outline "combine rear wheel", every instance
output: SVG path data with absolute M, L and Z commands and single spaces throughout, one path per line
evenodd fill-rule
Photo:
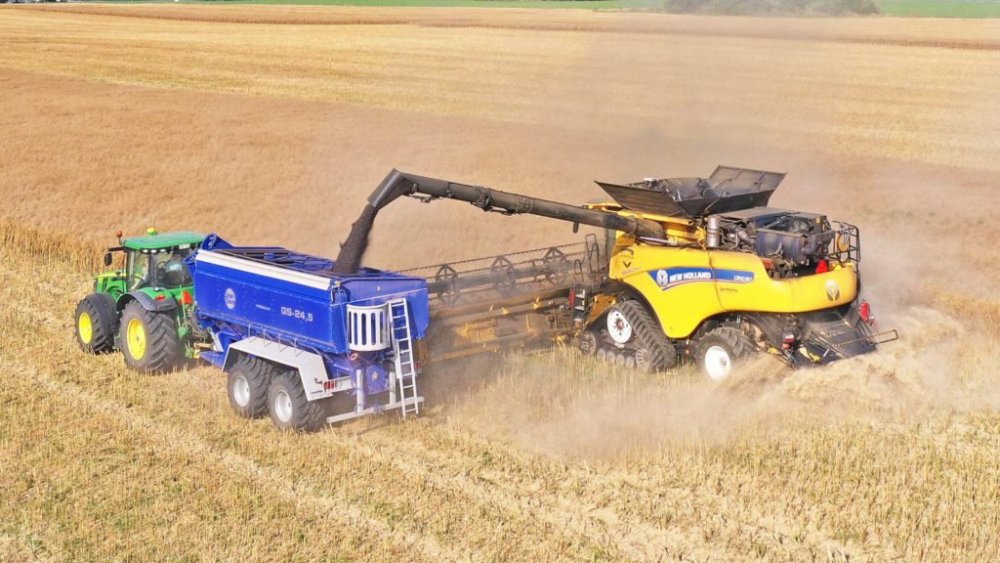
M 324 406 L 324 401 L 309 401 L 302 386 L 299 374 L 295 371 L 287 371 L 273 377 L 267 393 L 267 404 L 272 422 L 279 430 L 286 431 L 311 432 L 318 430 L 326 423 L 326 410 Z
M 106 293 L 93 293 L 80 301 L 76 308 L 75 314 L 76 338 L 78 344 L 83 351 L 95 354 L 105 353 L 114 350 L 114 337 L 117 330 L 118 320 L 114 299 Z
M 122 315 L 119 340 L 125 362 L 130 368 L 147 373 L 159 373 L 169 371 L 175 368 L 183 357 L 183 347 L 178 334 L 177 322 L 170 312 L 156 312 L 145 310 L 138 301 L 132 301 L 126 306 Z
M 268 411 L 267 392 L 276 370 L 272 365 L 258 358 L 250 356 L 244 356 L 229 370 L 227 382 L 227 391 L 230 405 L 239 416 L 246 418 L 258 418 L 264 416 Z
M 722 381 L 727 379 L 731 376 L 735 366 L 739 365 L 740 361 L 751 354 L 754 350 L 754 346 L 749 337 L 742 331 L 737 328 L 729 326 L 721 326 L 706 333 L 698 342 L 696 346 L 696 356 L 703 372 L 714 381 Z
M 612 307 L 607 316 L 607 326 L 608 334 L 615 343 L 623 346 L 632 351 L 632 357 L 622 363 L 630 366 L 634 363 L 637 368 L 648 373 L 663 371 L 673 367 L 676 362 L 676 349 L 663 332 L 658 323 L 638 301 L 624 301 Z

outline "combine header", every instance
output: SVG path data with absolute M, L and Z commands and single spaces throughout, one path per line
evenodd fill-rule
M 124 269 L 99 275 L 92 293 L 77 306 L 77 338 L 83 349 L 94 353 L 120 348 L 130 366 L 147 372 L 172 370 L 185 357 L 199 357 L 227 371 L 229 399 L 235 411 L 246 418 L 268 414 L 279 429 L 304 430 L 386 410 L 418 414 L 421 402 L 416 383 L 424 365 L 482 353 L 574 343 L 586 353 L 651 372 L 669 369 L 682 360 L 694 360 L 712 380 L 724 380 L 745 357 L 756 352 L 770 353 L 793 365 L 822 364 L 876 350 L 877 344 L 896 338 L 895 331 L 876 333 L 870 306 L 859 297 L 860 246 L 858 228 L 820 215 L 766 207 L 783 174 L 721 166 L 707 179 L 650 179 L 626 185 L 599 183 L 611 200 L 582 207 L 394 171 L 373 191 L 335 261 L 275 247 L 236 247 L 216 237 L 181 233 L 129 239 L 113 250 L 126 252 Z M 361 266 L 369 235 L 380 210 L 403 195 L 423 200 L 454 199 L 503 215 L 531 214 L 596 228 L 583 242 L 393 273 Z

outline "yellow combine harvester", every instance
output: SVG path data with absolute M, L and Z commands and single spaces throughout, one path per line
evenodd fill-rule
M 575 341 L 584 352 L 649 371 L 666 370 L 685 358 L 698 362 L 711 379 L 726 379 L 741 359 L 757 351 L 774 354 L 793 365 L 820 364 L 873 351 L 878 344 L 897 338 L 895 331 L 875 334 L 870 306 L 860 298 L 858 228 L 821 215 L 766 207 L 784 174 L 720 166 L 709 178 L 651 179 L 624 185 L 599 183 L 611 200 L 582 207 L 394 171 L 377 188 L 344 245 L 333 269 L 337 273 L 357 273 L 377 211 L 402 195 L 429 201 L 441 198 L 463 200 L 486 211 L 543 216 L 602 229 L 604 236 L 588 235 L 583 244 L 554 247 L 414 270 L 423 274 L 435 299 L 426 355 L 427 360 L 450 359 L 484 351 Z

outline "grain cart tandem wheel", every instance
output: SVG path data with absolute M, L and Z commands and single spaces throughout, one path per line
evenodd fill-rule
M 624 301 L 612 307 L 607 315 L 607 332 L 612 341 L 633 353 L 635 367 L 651 374 L 671 368 L 676 364 L 676 349 L 663 332 L 659 325 L 647 311 L 643 305 L 636 301 Z
M 76 340 L 81 349 L 86 352 L 96 354 L 105 353 L 114 350 L 114 339 L 118 324 L 118 319 L 114 299 L 107 293 L 92 293 L 78 303 L 75 313 Z
M 237 414 L 245 418 L 258 418 L 264 416 L 268 411 L 267 393 L 272 380 L 278 371 L 276 367 L 266 361 L 250 356 L 243 356 L 228 372 L 227 389 L 230 405 Z
M 126 304 L 121 320 L 119 341 L 125 363 L 131 368 L 141 372 L 152 373 L 166 372 L 174 369 L 184 356 L 183 346 L 179 338 L 177 322 L 171 312 L 157 312 L 145 310 L 137 300 Z
M 320 429 L 325 424 L 326 416 L 325 401 L 308 401 L 298 372 L 294 370 L 289 370 L 274 376 L 268 389 L 267 398 L 267 404 L 271 420 L 279 430 L 291 432 L 312 432 Z

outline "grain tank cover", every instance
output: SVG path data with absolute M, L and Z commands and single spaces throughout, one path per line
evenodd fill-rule
M 770 197 L 786 175 L 781 173 L 722 166 L 718 166 L 711 176 L 704 178 L 649 179 L 625 185 L 597 182 L 612 199 L 624 208 L 633 211 L 677 217 L 699 217 L 714 213 L 722 213 L 766 206 Z

